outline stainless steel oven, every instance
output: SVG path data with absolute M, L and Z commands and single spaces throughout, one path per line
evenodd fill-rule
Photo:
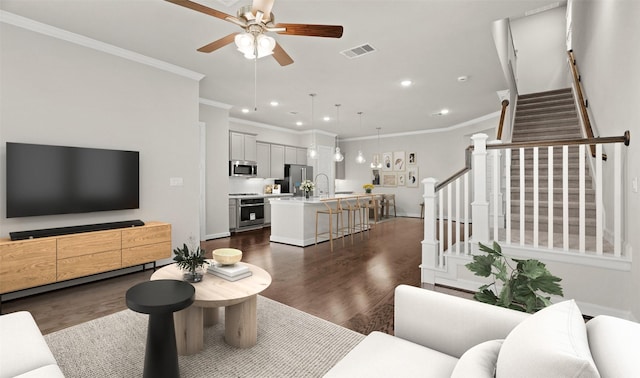
M 253 228 L 258 228 L 264 226 L 264 198 L 243 198 L 238 200 L 237 230 L 240 231 Z

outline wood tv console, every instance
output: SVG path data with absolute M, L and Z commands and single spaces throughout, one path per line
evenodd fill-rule
M 15 241 L 0 238 L 0 294 L 7 293 L 30 288 L 147 263 L 172 257 L 171 224 L 158 222 L 148 222 L 143 226 L 81 233 Z

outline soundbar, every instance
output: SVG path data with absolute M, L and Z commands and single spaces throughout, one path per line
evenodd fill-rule
M 99 231 L 142 226 L 145 224 L 140 220 L 130 220 L 128 221 L 124 221 L 75 226 L 44 229 L 26 231 L 10 232 L 10 239 L 13 241 L 47 237 L 81 233 L 95 231 Z

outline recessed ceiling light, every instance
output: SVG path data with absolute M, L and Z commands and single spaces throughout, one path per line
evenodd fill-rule
M 270 104 L 271 106 L 275 106 L 274 107 L 279 105 L 278 101 L 271 101 Z
M 445 115 L 449 113 L 449 110 L 445 108 L 446 109 L 441 109 L 441 110 L 435 113 L 432 113 L 432 116 L 441 116 Z
M 323 119 L 326 123 L 327 122 L 331 120 L 332 119 L 328 116 L 324 116 Z
M 468 80 L 468 76 L 464 75 L 466 76 L 461 76 L 456 79 L 460 82 L 466 82 Z
M 242 111 L 242 113 L 249 113 L 249 109 L 247 108 L 243 108 Z
M 412 85 L 412 81 L 410 80 L 404 80 L 400 82 L 403 87 L 408 87 Z
M 297 121 L 296 124 L 298 126 L 302 126 L 303 124 L 303 122 L 301 121 Z

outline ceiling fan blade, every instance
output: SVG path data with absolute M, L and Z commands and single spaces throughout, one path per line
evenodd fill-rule
M 167 1 L 202 13 L 218 18 L 225 20 L 230 17 L 235 19 L 235 17 L 220 11 L 213 9 L 192 1 L 188 0 L 165 0 Z
M 271 18 L 271 11 L 273 6 L 274 0 L 253 0 L 252 8 L 252 12 L 254 15 L 259 11 L 263 13 L 263 20 L 266 22 L 270 20 Z
M 274 26 L 277 28 L 285 28 L 285 31 L 278 31 L 278 34 L 291 35 L 311 36 L 318 37 L 340 38 L 343 33 L 343 26 L 327 25 L 296 24 L 283 23 L 279 23 Z
M 208 53 L 212 52 L 229 44 L 233 42 L 235 37 L 235 36 L 240 33 L 233 33 L 204 46 L 196 50 L 200 52 Z
M 276 42 L 275 48 L 274 48 L 273 52 L 273 56 L 278 63 L 282 66 L 285 66 L 293 63 L 294 62 L 292 58 L 287 54 L 281 46 L 281 45 Z

